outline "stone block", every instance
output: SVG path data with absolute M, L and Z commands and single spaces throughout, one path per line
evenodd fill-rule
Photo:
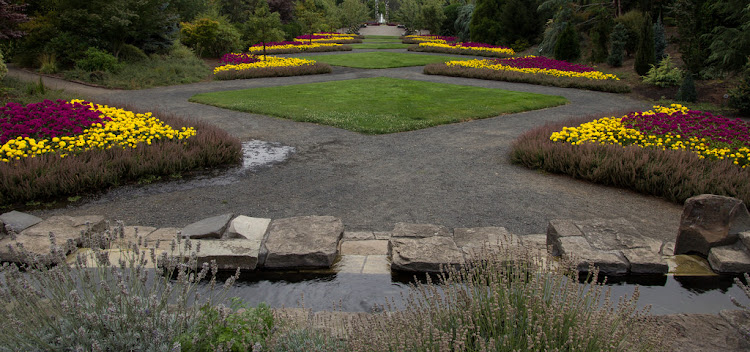
M 44 263 L 51 263 L 57 260 L 49 255 L 51 247 L 50 238 L 50 233 L 54 234 L 57 247 L 67 254 L 81 244 L 81 232 L 89 229 L 94 233 L 102 233 L 107 226 L 103 216 L 94 215 L 77 217 L 63 216 L 54 216 L 26 229 L 17 235 L 15 241 L 8 235 L 0 241 L 0 261 L 23 261 L 27 259 L 20 256 L 18 251 L 10 251 L 7 245 L 12 245 L 16 250 L 19 243 L 30 254 L 35 256 Z
M 374 240 L 376 239 L 374 233 L 371 231 L 345 231 L 343 236 L 343 240 L 348 240 L 352 241 L 359 240 Z
M 681 219 L 675 246 L 675 254 L 697 253 L 707 257 L 711 248 L 728 245 L 737 241 L 740 232 L 750 231 L 750 214 L 742 201 L 735 198 L 708 194 L 704 194 L 686 199 Z
M 246 239 L 250 240 L 261 241 L 264 237 L 272 219 L 248 217 L 241 215 L 232 220 L 226 232 L 225 237 L 232 239 Z
M 363 268 L 365 264 L 366 259 L 366 255 L 341 255 L 338 261 L 335 262 L 332 269 L 337 273 L 351 273 L 358 274 L 362 273 Z
M 675 252 L 675 242 L 673 241 L 667 241 L 663 243 L 659 253 L 666 256 L 671 256 L 675 255 L 674 250 Z
M 742 232 L 739 234 L 739 238 L 740 240 L 744 245 L 744 246 L 750 250 L 750 231 L 745 231 L 747 232 Z
M 483 227 L 479 228 L 458 228 L 454 229 L 454 241 L 459 248 L 470 247 L 481 248 L 488 245 L 493 246 L 502 246 L 507 248 L 520 246 L 520 241 L 517 236 L 512 234 L 502 227 Z
M 391 274 L 390 265 L 387 255 L 368 255 L 364 264 L 362 271 L 363 274 L 376 274 L 389 275 Z
M 388 251 L 388 240 L 370 240 L 348 241 L 341 241 L 340 255 L 386 255 Z
M 226 240 L 191 240 L 193 251 L 197 251 L 196 255 L 199 267 L 206 263 L 210 263 L 214 260 L 220 270 L 235 270 L 238 268 L 242 270 L 254 270 L 257 266 L 260 247 L 260 241 L 241 239 L 228 239 Z
M 533 234 L 531 235 L 524 235 L 518 236 L 519 239 L 523 248 L 530 250 L 535 253 L 538 253 L 544 255 L 548 254 L 547 239 L 547 234 Z
M 0 229 L 0 233 L 4 233 L 6 228 L 16 233 L 19 233 L 26 229 L 39 223 L 44 220 L 33 215 L 21 212 L 15 211 L 10 211 L 0 215 L 0 223 L 3 223 L 4 225 L 2 229 Z
M 412 237 L 393 237 L 389 242 L 389 254 L 391 258 L 391 268 L 394 270 L 414 272 L 441 272 L 441 266 L 450 266 L 457 267 L 464 263 L 463 253 L 456 245 L 451 237 L 443 236 L 435 236 L 422 238 Z
M 399 237 L 422 238 L 438 236 L 447 237 L 451 237 L 452 235 L 451 231 L 447 227 L 438 225 L 428 224 L 398 223 L 397 222 L 392 233 L 392 237 Z
M 659 254 L 654 252 L 647 248 L 634 248 L 630 249 L 621 250 L 630 265 L 630 272 L 636 274 L 667 274 L 669 270 L 669 267 L 666 261 Z
M 739 243 L 732 244 L 734 245 L 714 247 L 709 250 L 708 260 L 712 269 L 717 272 L 724 273 L 741 273 L 750 272 L 750 254 L 743 244 Z
M 384 231 L 375 231 L 374 233 L 375 239 L 380 240 L 389 240 L 392 236 L 392 232 Z
M 592 247 L 582 235 L 577 237 L 563 237 L 559 239 L 561 252 L 563 256 L 571 257 L 577 259 L 577 271 L 586 272 L 589 270 L 589 262 L 599 268 L 600 273 L 608 275 L 623 275 L 628 273 L 629 269 L 629 264 L 622 256 L 615 252 L 598 250 Z
M 338 244 L 343 235 L 344 227 L 340 219 L 329 216 L 307 216 L 273 220 L 269 228 L 267 236 L 261 250 L 261 260 L 264 267 L 271 269 L 307 268 L 327 268 L 332 265 L 338 252 Z
M 550 221 L 547 228 L 547 246 L 551 249 L 552 255 L 558 256 L 562 255 L 560 245 L 559 239 L 563 237 L 568 237 L 583 236 L 583 232 L 570 220 L 555 219 Z
M 229 213 L 204 219 L 186 226 L 182 231 L 181 235 L 187 238 L 196 239 L 213 238 L 217 239 L 221 238 L 229 224 L 230 220 L 233 218 L 234 214 Z

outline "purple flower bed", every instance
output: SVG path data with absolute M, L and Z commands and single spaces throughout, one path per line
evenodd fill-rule
M 303 35 L 295 37 L 295 39 L 302 39 L 306 40 L 313 39 L 331 39 L 331 37 L 330 36 L 318 35 Z
M 623 117 L 621 121 L 626 127 L 633 128 L 650 135 L 663 135 L 667 134 L 678 135 L 686 139 L 693 137 L 706 139 L 713 142 L 732 144 L 739 142 L 743 145 L 750 147 L 750 125 L 738 118 L 733 120 L 719 115 L 714 115 L 709 112 L 691 110 L 686 113 L 677 112 L 672 114 L 660 113 L 644 116 L 636 112 Z M 710 142 L 705 142 L 707 147 Z
M 88 105 L 78 103 L 73 104 L 63 100 L 52 101 L 44 100 L 43 102 L 29 104 L 25 106 L 11 102 L 0 108 L 0 144 L 4 144 L 10 140 L 19 137 L 27 137 L 37 139 L 48 139 L 56 137 L 80 134 L 94 123 L 100 123 L 111 120 L 109 117 L 102 117 L 99 112 L 90 110 Z
M 455 43 L 450 45 L 454 46 L 459 45 L 463 47 L 471 47 L 490 48 L 499 48 L 508 49 L 507 47 L 490 45 L 485 43 L 471 42 L 465 42 L 461 43 Z M 453 37 L 448 37 L 451 38 Z
M 573 64 L 563 61 L 548 58 L 541 56 L 536 57 L 523 57 L 517 58 L 497 59 L 496 62 L 503 65 L 518 68 L 531 68 L 552 69 L 561 71 L 578 72 L 586 72 L 597 71 L 594 69 L 583 65 Z
M 260 61 L 255 55 L 242 53 L 243 54 L 227 53 L 222 56 L 221 61 L 222 64 L 235 64 L 252 63 Z
M 301 45 L 308 44 L 300 41 L 283 41 L 281 42 L 268 42 L 264 44 L 268 47 L 271 46 L 296 45 Z M 264 43 L 260 43 L 252 45 L 254 47 L 262 47 Z

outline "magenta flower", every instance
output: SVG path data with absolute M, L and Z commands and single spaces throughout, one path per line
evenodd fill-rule
M 10 140 L 19 137 L 27 137 L 37 139 L 50 139 L 56 137 L 77 135 L 82 133 L 93 124 L 112 120 L 108 117 L 101 116 L 99 112 L 90 110 L 88 105 L 77 103 L 73 104 L 62 100 L 53 101 L 46 100 L 42 102 L 29 104 L 25 106 L 11 102 L 0 108 L 0 144 L 4 144 Z

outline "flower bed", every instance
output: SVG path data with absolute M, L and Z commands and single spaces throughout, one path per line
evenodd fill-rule
M 481 43 L 466 42 L 464 43 L 454 43 L 434 42 L 430 41 L 428 42 L 420 42 L 417 46 L 413 46 L 407 49 L 411 51 L 444 53 L 451 54 L 468 55 L 483 56 L 506 57 L 515 55 L 514 49 Z
M 621 82 L 617 76 L 601 72 L 589 67 L 543 57 L 527 56 L 526 57 L 497 59 L 482 59 L 458 61 L 451 61 L 441 64 L 426 65 L 424 73 L 431 74 L 497 80 L 586 89 L 614 92 L 629 92 L 630 88 L 625 83 Z
M 726 159 L 743 168 L 750 166 L 750 124 L 739 119 L 733 120 L 707 112 L 692 110 L 678 104 L 673 104 L 669 107 L 655 106 L 653 110 L 642 112 L 634 112 L 620 118 L 606 117 L 582 124 L 577 127 L 566 127 L 550 136 L 552 142 L 566 142 L 575 145 L 586 143 L 613 144 L 623 146 L 632 145 L 649 148 L 658 148 L 664 150 L 685 150 L 698 154 L 701 159 L 722 160 Z
M 214 72 L 215 78 L 222 80 L 251 78 L 290 76 L 327 73 L 331 73 L 331 69 L 329 65 L 324 63 L 319 63 L 313 60 L 297 58 L 292 58 L 269 56 L 247 63 L 231 64 L 226 64 L 215 68 Z
M 305 52 L 318 52 L 341 51 L 351 51 L 352 47 L 347 45 L 332 43 L 315 42 L 291 41 L 286 41 L 284 42 L 270 42 L 265 44 L 265 49 L 267 54 L 289 54 Z M 264 49 L 263 43 L 253 45 L 249 48 L 249 52 L 253 54 L 262 54 Z
M 403 37 L 402 38 L 402 43 L 407 44 L 417 44 L 426 42 L 441 43 L 445 44 L 451 42 L 456 42 L 457 38 L 449 36 L 427 35 L 408 35 Z
M 336 43 L 341 44 L 362 43 L 362 38 L 355 34 L 348 34 L 325 32 L 318 32 L 311 35 L 308 34 L 295 37 L 296 40 L 311 43 Z
M 148 113 L 144 114 L 136 114 L 130 111 L 89 103 L 82 100 L 62 101 L 54 102 L 47 100 L 43 102 L 24 106 L 14 103 L 10 103 L 0 109 L 0 126 L 2 133 L 0 137 L 0 161 L 5 162 L 47 154 L 56 154 L 62 157 L 93 149 L 108 149 L 114 147 L 135 148 L 141 143 L 149 144 L 161 139 L 185 139 L 195 135 L 196 131 L 192 128 L 173 129 Z

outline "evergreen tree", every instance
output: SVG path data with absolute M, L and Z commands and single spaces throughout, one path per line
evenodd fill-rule
M 697 99 L 697 94 L 693 77 L 693 74 L 688 72 L 685 76 L 679 88 L 675 99 L 679 101 L 686 102 L 695 102 Z
M 608 44 L 610 27 L 608 21 L 600 21 L 590 30 L 590 35 L 592 47 L 591 52 L 590 61 L 596 63 L 604 62 L 608 57 Z
M 367 16 L 368 11 L 367 6 L 359 0 L 345 0 L 339 5 L 342 16 L 342 23 L 349 33 L 358 33 L 361 24 L 367 20 L 368 14 Z
M 611 37 L 611 48 L 610 53 L 607 59 L 608 64 L 613 67 L 621 67 L 623 62 L 624 52 L 625 45 L 627 41 L 627 36 L 628 36 L 626 27 L 622 23 L 618 23 L 614 28 Z
M 443 11 L 442 2 L 441 0 L 425 0 L 422 5 L 421 8 L 422 17 L 424 29 L 429 30 L 430 34 L 439 34 L 442 24 L 445 19 L 445 15 Z
M 738 109 L 740 113 L 746 116 L 750 116 L 750 58 L 748 58 L 748 62 L 745 67 L 744 73 L 740 82 L 735 88 L 729 91 L 729 106 Z
M 664 26 L 663 26 L 661 17 L 660 15 L 657 21 L 653 27 L 654 39 L 654 43 L 655 61 L 658 62 L 664 58 L 665 54 L 665 50 L 667 46 L 666 36 Z
M 320 30 L 320 28 L 323 24 L 323 20 L 324 14 L 318 10 L 314 1 L 312 0 L 302 0 L 297 3 L 295 11 L 297 21 L 303 29 L 303 32 L 312 36 L 315 32 Z M 310 37 L 309 42 L 312 43 L 312 37 Z
M 502 10 L 505 0 L 476 0 L 475 10 L 469 25 L 471 41 L 496 45 L 501 43 L 503 30 L 502 25 L 499 20 L 502 14 Z
M 466 4 L 468 5 L 461 6 L 458 11 L 458 15 L 454 25 L 455 27 L 456 33 L 460 41 L 465 42 L 470 40 L 470 23 L 471 23 L 475 7 L 473 4 Z
M 560 34 L 554 49 L 554 56 L 556 60 L 574 61 L 580 58 L 580 47 L 578 34 L 573 24 L 568 23 Z
M 501 30 L 501 39 L 499 44 L 506 45 L 512 45 L 517 42 L 536 43 L 543 30 L 546 19 L 537 10 L 539 4 L 539 0 L 506 0 L 502 6 L 499 20 Z
M 634 65 L 636 73 L 642 76 L 646 75 L 652 66 L 656 63 L 654 51 L 654 39 L 653 24 L 649 15 L 648 14 L 642 30 Z
M 266 53 L 266 43 L 277 41 L 281 41 L 284 37 L 284 33 L 281 29 L 280 13 L 271 13 L 267 3 L 264 0 L 256 9 L 253 16 L 251 17 L 246 26 L 246 33 L 250 42 L 254 44 L 260 41 L 263 45 L 263 54 L 265 59 Z
M 458 17 L 458 13 L 461 6 L 460 4 L 454 3 L 443 8 L 443 10 L 445 17 L 441 26 L 440 35 L 449 36 L 455 36 L 456 34 L 455 23 Z

